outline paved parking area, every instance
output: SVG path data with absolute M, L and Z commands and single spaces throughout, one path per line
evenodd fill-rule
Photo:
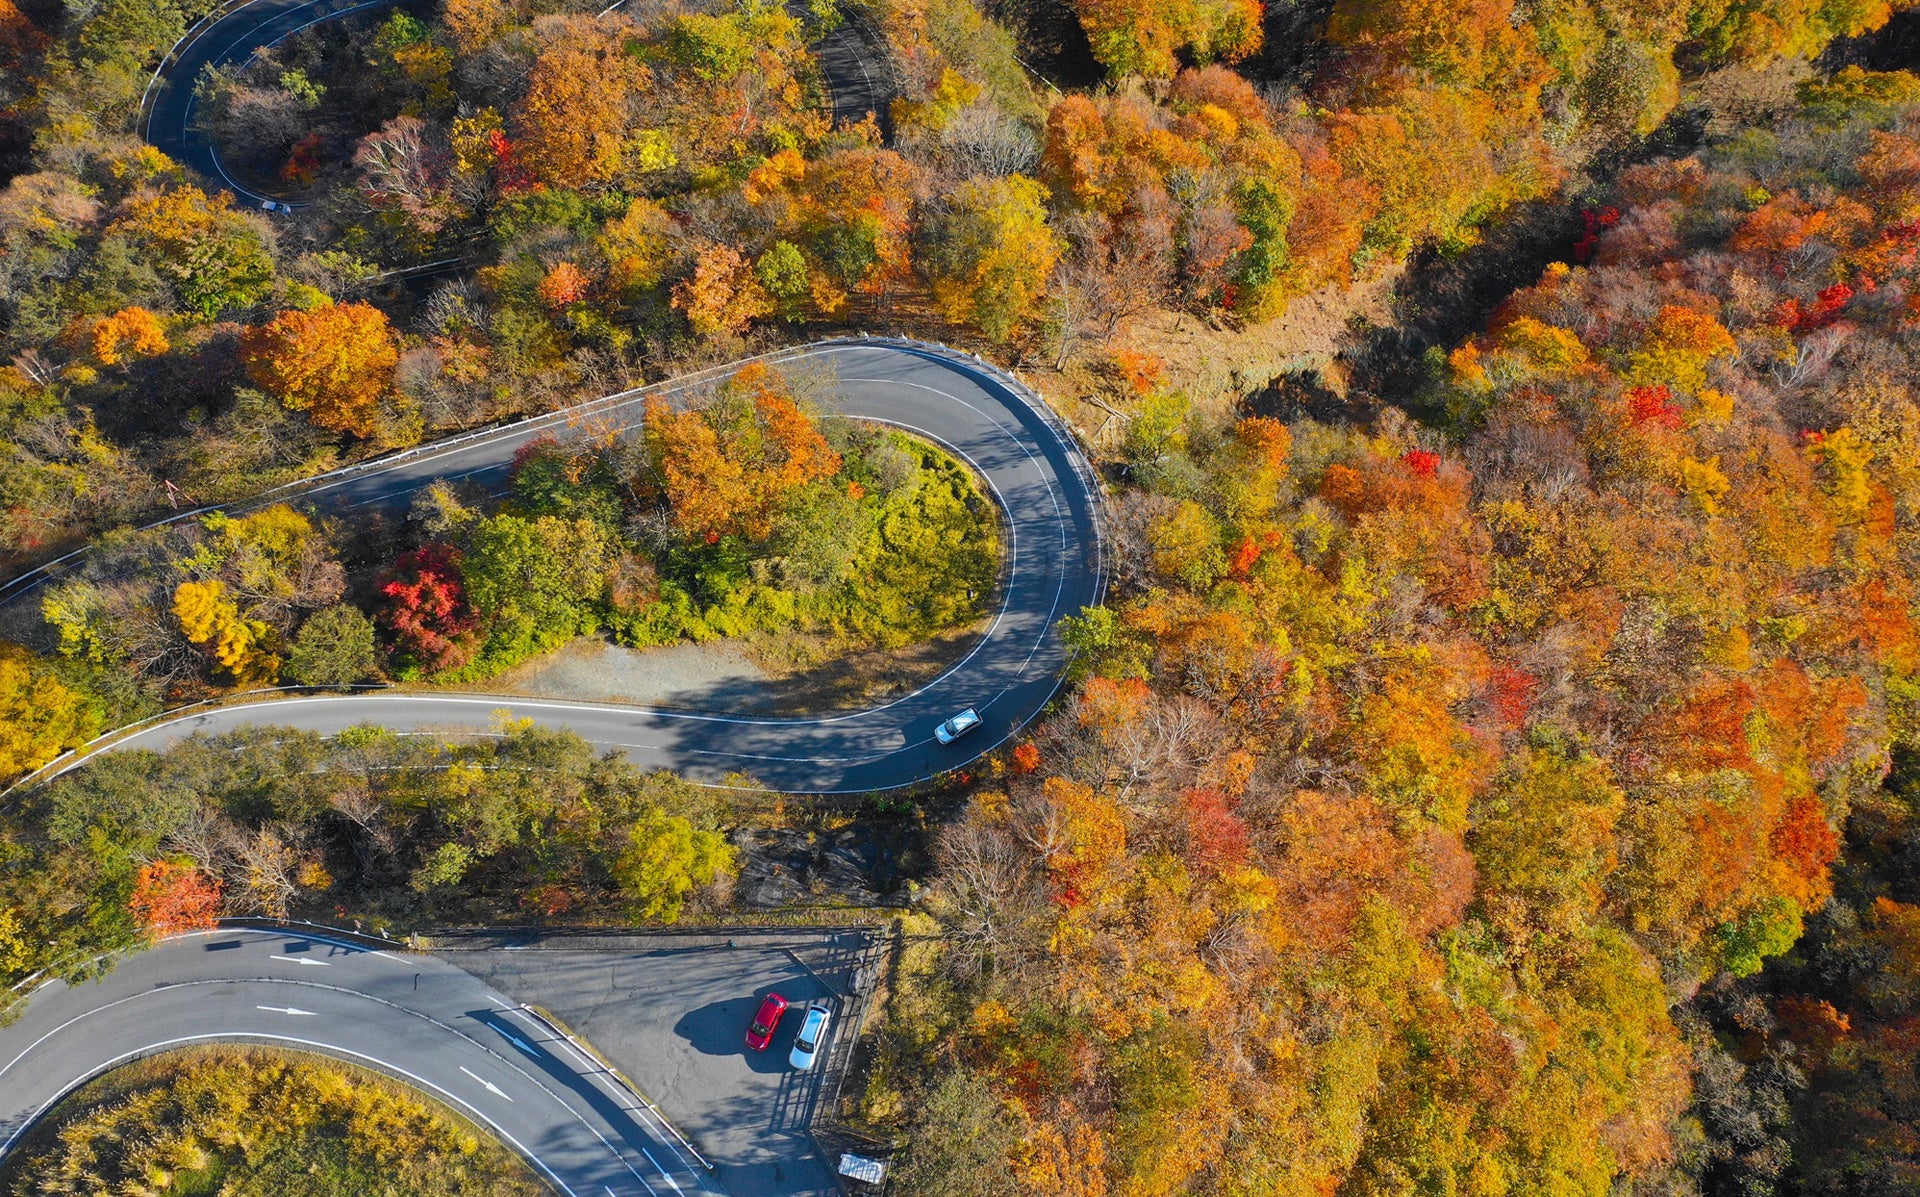
M 869 938 L 858 930 L 795 931 L 700 934 L 435 937 L 435 949 L 513 998 L 551 1012 L 631 1080 L 715 1165 L 717 1179 L 735 1197 L 823 1197 L 840 1192 L 807 1133 L 831 1062 L 845 1057 L 833 1051 L 856 1002 L 848 999 Z M 791 1009 L 766 1053 L 748 1051 L 743 1033 L 762 996 L 776 991 L 796 1006 L 822 999 L 834 1008 L 833 1034 L 815 1071 L 797 1072 L 786 1061 L 801 1017 Z

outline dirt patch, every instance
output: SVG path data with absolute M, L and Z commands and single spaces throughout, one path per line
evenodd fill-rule
M 765 697 L 762 687 L 770 680 L 768 674 L 745 655 L 736 643 L 722 642 L 705 645 L 673 645 L 644 650 L 628 649 L 598 637 L 582 637 L 551 653 L 524 662 L 490 682 L 489 691 L 533 697 L 612 702 L 706 710 L 756 710 Z
M 1156 311 L 1135 318 L 1110 346 L 1154 354 L 1166 362 L 1166 385 L 1184 392 L 1203 410 L 1228 411 L 1278 378 L 1327 368 L 1349 344 L 1355 319 L 1381 324 L 1391 320 L 1394 291 L 1404 271 L 1396 266 L 1344 288 L 1327 287 L 1294 301 L 1282 316 L 1257 326 L 1232 326 L 1178 311 Z M 1084 351 L 1059 372 L 1033 361 L 1022 367 L 1026 378 L 1071 421 L 1098 453 L 1116 449 L 1125 423 L 1100 396 L 1111 387 L 1099 372 L 1104 354 Z
M 532 697 L 628 703 L 717 713 L 798 716 L 862 709 L 905 695 L 930 682 L 963 657 L 979 640 L 985 625 L 955 631 L 900 649 L 865 648 L 850 650 L 829 636 L 793 633 L 637 650 L 618 646 L 601 637 L 583 637 L 554 652 L 522 664 L 492 680 L 489 692 Z

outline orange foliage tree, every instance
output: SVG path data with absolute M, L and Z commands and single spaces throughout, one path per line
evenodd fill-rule
M 583 271 L 571 261 L 562 261 L 551 268 L 541 280 L 537 288 L 537 296 L 543 306 L 555 310 L 563 308 L 584 298 L 588 291 L 589 281 Z
M 787 497 L 800 487 L 838 473 L 841 457 L 831 449 L 812 418 L 798 406 L 777 374 L 757 363 L 736 373 L 709 403 L 678 412 L 657 396 L 648 400 L 645 417 L 646 438 L 653 471 L 682 533 L 714 540 L 736 534 L 764 540 Z
M 147 308 L 130 306 L 94 322 L 92 329 L 93 355 L 104 365 L 118 365 L 134 357 L 149 357 L 167 353 L 169 346 L 160 319 Z
M 753 320 L 773 313 L 776 304 L 756 275 L 751 262 L 740 251 L 729 245 L 704 243 L 696 250 L 694 274 L 673 286 L 671 304 L 685 314 L 690 325 L 703 337 L 739 333 Z
M 604 186 L 616 179 L 634 158 L 635 148 L 629 135 L 628 100 L 647 85 L 650 76 L 645 64 L 628 52 L 619 27 L 582 16 L 566 19 L 534 63 L 525 94 L 513 110 L 516 157 L 539 181 L 555 188 L 577 189 Z
M 248 334 L 243 345 L 243 358 L 255 383 L 293 409 L 307 411 L 315 425 L 359 437 L 371 437 L 378 431 L 382 405 L 392 394 L 398 350 L 385 313 L 365 303 L 327 305 L 310 311 L 287 310 Z
M 141 867 L 136 875 L 129 906 L 150 938 L 157 939 L 196 930 L 211 929 L 219 916 L 222 902 L 222 884 L 190 863 L 165 860 L 158 860 Z

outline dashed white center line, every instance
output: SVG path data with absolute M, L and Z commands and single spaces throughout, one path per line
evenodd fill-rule
M 326 967 L 330 966 L 329 962 L 314 959 L 298 957 L 291 957 L 277 954 L 270 957 L 275 960 L 290 962 L 306 966 L 315 966 Z
M 460 1070 L 473 1079 L 480 1082 L 490 1093 L 503 1098 L 512 1103 L 513 1099 L 493 1083 L 481 1077 L 464 1066 L 460 1066 Z

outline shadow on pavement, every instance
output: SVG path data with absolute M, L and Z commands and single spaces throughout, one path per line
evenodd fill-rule
M 767 1049 L 753 1052 L 745 1042 L 746 1031 L 765 991 L 752 996 L 709 1003 L 687 1012 L 674 1025 L 674 1031 L 696 1051 L 707 1056 L 734 1056 L 744 1059 L 748 1067 L 756 1074 L 773 1074 L 787 1069 L 786 1054 L 790 1051 L 798 1015 L 793 1008 L 783 1017 Z

